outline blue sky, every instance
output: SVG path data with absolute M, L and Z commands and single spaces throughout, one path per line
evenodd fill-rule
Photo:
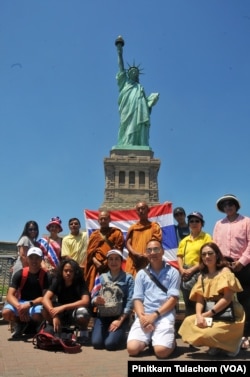
M 204 229 L 211 234 L 215 222 L 223 216 L 215 207 L 216 199 L 226 193 L 234 193 L 242 203 L 241 213 L 250 216 L 249 128 L 250 112 L 250 2 L 246 0 L 158 0 L 154 2 L 147 0 L 90 0 L 1 0 L 0 5 L 0 162 L 0 240 L 16 242 L 26 221 L 33 219 L 39 223 L 40 234 L 44 233 L 46 224 L 52 216 L 60 216 L 63 222 L 64 234 L 68 233 L 68 218 L 79 217 L 84 228 L 83 209 L 97 210 L 104 200 L 104 158 L 109 157 L 112 146 L 116 144 L 119 125 L 117 84 L 115 78 L 118 67 L 114 41 L 119 34 L 125 39 L 124 56 L 125 63 L 141 63 L 145 73 L 139 78 L 147 93 L 160 92 L 160 100 L 153 109 L 151 119 L 150 144 L 156 158 L 162 159 L 158 177 L 160 202 L 171 201 L 174 206 L 183 206 L 187 213 L 196 210 L 202 212 L 206 223 Z

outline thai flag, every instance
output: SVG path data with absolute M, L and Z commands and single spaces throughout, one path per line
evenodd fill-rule
M 173 220 L 172 203 L 171 202 L 167 202 L 163 204 L 150 207 L 149 220 L 157 222 L 161 226 L 162 230 L 163 237 L 162 242 L 165 254 L 164 255 L 164 259 L 171 264 L 178 266 L 177 259 L 176 255 L 177 253 L 178 244 Z M 110 225 L 121 229 L 125 238 L 128 229 L 133 223 L 138 222 L 138 216 L 135 210 L 131 209 L 127 210 L 118 210 L 110 211 L 111 219 Z M 100 228 L 98 221 L 98 216 L 99 212 L 85 209 L 84 213 L 86 229 L 88 233 L 88 236 L 95 230 Z M 123 252 L 125 260 L 126 259 L 128 252 L 125 248 Z
M 101 288 L 102 287 L 100 282 L 99 273 L 98 273 L 95 278 L 94 286 L 91 292 L 91 300 L 95 295 Z

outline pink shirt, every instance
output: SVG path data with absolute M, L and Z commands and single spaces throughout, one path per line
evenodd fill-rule
M 230 222 L 227 217 L 223 219 L 216 222 L 213 233 L 213 240 L 219 247 L 221 251 L 224 256 L 233 258 L 234 260 L 238 260 L 244 266 L 250 263 L 250 218 L 240 215 L 239 214 L 235 221 Z

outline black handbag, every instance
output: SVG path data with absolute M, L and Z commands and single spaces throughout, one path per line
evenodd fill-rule
M 213 315 L 213 320 L 223 321 L 228 322 L 235 322 L 235 317 L 233 303 L 232 301 L 228 306 L 219 312 Z M 210 301 L 203 299 L 205 300 L 204 311 L 204 312 L 209 311 L 211 311 L 214 307 L 216 303 L 216 301 Z M 204 293 L 204 277 L 202 276 L 201 280 L 202 284 L 202 289 Z
M 234 322 L 235 320 L 235 318 L 233 305 L 232 301 L 226 308 L 219 312 L 214 315 L 213 316 L 213 320 L 223 321 L 228 322 Z M 216 302 L 212 301 L 205 301 L 205 310 L 203 311 L 207 311 L 212 310 Z

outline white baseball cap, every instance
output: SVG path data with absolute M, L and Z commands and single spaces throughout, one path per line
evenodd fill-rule
M 31 255 L 36 255 L 42 258 L 43 257 L 43 253 L 41 249 L 37 247 L 32 247 L 28 250 L 27 257 L 29 257 Z

